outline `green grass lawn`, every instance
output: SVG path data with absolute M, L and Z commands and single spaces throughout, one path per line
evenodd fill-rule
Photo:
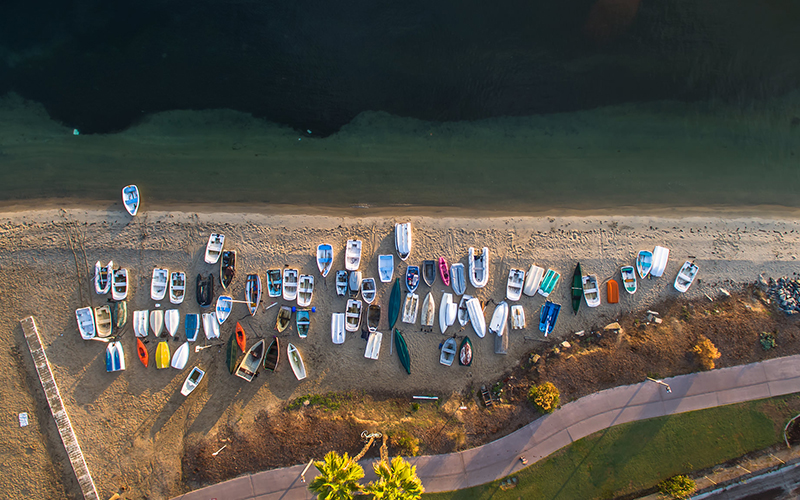
M 586 437 L 516 474 L 518 485 L 503 492 L 498 481 L 465 490 L 425 495 L 426 499 L 511 499 L 524 498 L 547 499 L 577 499 L 608 498 L 649 488 L 668 477 L 709 467 L 774 444 L 782 439 L 782 426 L 794 414 L 790 406 L 799 399 L 795 396 L 786 396 L 635 422 L 614 427 Z

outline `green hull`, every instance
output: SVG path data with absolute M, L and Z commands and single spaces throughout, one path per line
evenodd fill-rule
M 127 321 L 127 302 L 123 300 L 114 304 L 112 311 L 115 325 L 117 329 L 123 328 Z
M 573 275 L 572 288 L 571 290 L 572 294 L 572 306 L 575 313 L 577 314 L 580 306 L 583 293 L 582 280 L 582 270 L 579 262 L 576 267 Z
M 236 340 L 236 336 L 235 331 L 231 336 L 228 343 L 227 348 L 226 354 L 228 367 L 231 374 L 234 374 L 238 366 L 237 359 L 238 361 L 238 355 L 240 351 Z
M 398 356 L 402 365 L 410 376 L 411 373 L 410 364 L 410 356 L 408 350 L 407 345 L 404 338 L 399 330 L 395 329 L 395 345 L 397 350 Z
M 390 325 L 390 329 L 394 328 L 399 315 L 401 303 L 401 298 L 400 281 L 398 277 L 394 284 L 390 297 L 388 312 L 388 317 Z
M 468 337 L 465 337 L 460 346 L 458 354 L 458 361 L 460 365 L 465 366 L 469 366 L 471 365 L 474 353 L 471 341 Z M 469 353 L 467 357 L 467 361 L 465 364 L 463 353 L 465 352 L 465 348 L 468 348 Z

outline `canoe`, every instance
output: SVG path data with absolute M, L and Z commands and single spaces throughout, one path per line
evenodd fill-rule
M 541 296 L 548 297 L 552 293 L 560 277 L 560 274 L 551 269 L 548 269 L 543 278 L 540 285 L 538 292 Z
M 378 327 L 380 322 L 381 312 L 381 306 L 377 304 L 369 304 L 367 310 L 367 319 L 368 331 L 372 332 L 376 331 Z
M 411 222 L 406 223 L 401 223 L 395 224 L 395 240 L 397 253 L 401 260 L 405 261 L 410 254 L 412 243 L 412 235 Z
M 262 296 L 262 284 L 260 276 L 257 274 L 248 274 L 246 278 L 245 291 L 245 301 L 247 302 L 247 306 L 251 316 L 255 315 L 258 309 Z
M 308 334 L 310 326 L 310 310 L 306 309 L 297 309 L 295 317 L 296 321 L 296 326 L 299 338 L 306 338 Z
M 457 316 L 459 323 L 462 327 L 466 325 L 469 321 L 469 315 L 467 305 L 466 305 L 469 300 L 472 299 L 472 296 L 466 294 L 462 296 L 460 301 L 458 305 L 458 309 Z
M 519 300 L 521 296 L 524 283 L 525 271 L 511 268 L 509 272 L 507 283 L 506 297 L 508 300 L 515 301 Z
M 534 296 L 536 293 L 541 283 L 544 273 L 544 269 L 532 263 L 526 275 L 523 289 L 523 293 L 528 296 Z
M 206 373 L 198 367 L 194 367 L 188 376 L 182 387 L 181 392 L 182 396 L 188 396 L 199 384 L 203 378 Z
M 345 327 L 345 313 L 332 313 L 331 326 L 331 333 L 333 345 L 334 344 L 338 345 L 343 344 L 346 338 Z
M 96 336 L 96 332 L 94 314 L 90 307 L 76 309 L 76 318 L 79 332 L 84 340 L 90 340 Z
M 170 276 L 169 294 L 171 304 L 180 304 L 184 301 L 185 295 L 186 281 L 184 272 L 172 272 Z
M 483 247 L 481 254 L 476 256 L 474 247 L 470 247 L 468 260 L 470 276 L 470 281 L 473 287 L 477 288 L 481 288 L 487 285 L 489 274 L 489 258 L 488 247 Z
M 105 338 L 110 336 L 112 332 L 112 319 L 110 307 L 107 305 L 102 305 L 104 306 L 95 307 L 94 310 L 95 325 L 97 336 L 101 338 Z
M 284 269 L 283 273 L 282 288 L 282 295 L 284 300 L 289 301 L 295 301 L 297 297 L 299 281 L 299 270 L 295 269 Z
M 398 277 L 395 281 L 390 297 L 388 311 L 388 320 L 390 328 L 394 328 L 394 326 L 399 316 L 401 303 L 401 293 L 400 288 L 399 279 Z
M 140 338 L 136 338 L 137 346 L 137 354 L 144 367 L 147 368 L 149 364 L 149 353 Z
M 298 350 L 293 344 L 289 343 L 287 347 L 287 353 L 290 364 L 293 371 L 298 381 L 305 379 L 307 375 L 305 366 L 301 356 Z
M 410 376 L 411 373 L 410 356 L 405 339 L 399 330 L 395 329 L 394 334 L 395 345 L 401 364 L 405 369 Z
M 298 306 L 304 307 L 309 306 L 312 300 L 314 288 L 314 279 L 312 275 L 301 275 L 299 279 L 297 301 Z
M 189 346 L 188 342 L 184 342 L 175 352 L 173 356 L 172 355 L 171 367 L 179 370 L 183 370 L 188 362 L 189 354 Z
M 238 359 L 241 352 L 236 341 L 236 334 L 237 333 L 233 332 L 230 337 L 227 344 L 226 355 L 228 369 L 230 374 L 234 374 L 238 366 Z
M 674 288 L 681 293 L 685 293 L 691 285 L 696 277 L 699 267 L 692 262 L 686 261 L 681 268 L 674 282 Z
M 371 304 L 374 302 L 376 295 L 376 283 L 374 278 L 364 278 L 361 283 L 361 293 L 362 297 L 367 304 Z
M 432 287 L 435 281 L 436 275 L 436 262 L 432 260 L 424 260 L 422 264 L 422 277 L 426 284 L 430 287 Z
M 359 294 L 362 281 L 362 275 L 361 271 L 356 270 L 349 273 L 348 280 L 348 298 L 357 298 L 358 294 Z
M 169 367 L 170 363 L 170 351 L 169 346 L 167 341 L 162 341 L 158 343 L 156 351 L 156 369 L 165 369 Z
M 348 286 L 348 271 L 344 270 L 338 270 L 336 273 L 336 292 L 338 296 L 342 296 L 346 295 Z
M 236 343 L 243 354 L 246 350 L 246 335 L 245 331 L 240 322 L 237 322 L 235 328 L 234 332 L 236 339 Z
M 264 340 L 258 340 L 247 352 L 240 363 L 235 373 L 236 376 L 250 382 L 252 381 L 263 361 L 265 350 L 265 344 Z
M 503 332 L 508 322 L 509 308 L 508 304 L 504 301 L 502 301 L 496 306 L 489 325 L 489 333 L 499 336 L 503 335 Z
M 465 291 L 466 286 L 466 282 L 465 269 L 464 265 L 460 263 L 456 263 L 451 266 L 450 274 L 451 278 L 452 288 L 455 294 L 459 296 L 463 295 Z
M 649 274 L 651 270 L 653 261 L 653 255 L 651 251 L 643 250 L 638 252 L 636 260 L 636 268 L 638 272 L 641 279 L 645 279 Z
M 407 290 L 412 293 L 416 291 L 418 287 L 420 279 L 420 271 L 418 266 L 408 266 L 406 272 L 405 279 Z
M 448 338 L 443 344 L 441 349 L 440 358 L 440 364 L 447 366 L 452 366 L 454 360 L 456 356 L 457 350 L 457 346 L 455 338 Z
M 633 266 L 623 266 L 620 271 L 623 285 L 627 293 L 632 294 L 636 293 L 637 287 L 637 283 L 635 271 Z
M 600 296 L 600 292 L 598 284 L 598 280 L 596 275 L 591 274 L 582 277 L 582 282 L 583 294 L 588 307 L 592 307 L 593 308 L 599 306 L 601 301 Z
M 227 250 L 222 252 L 220 264 L 220 282 L 224 290 L 227 289 L 230 285 L 235 276 L 236 258 L 236 250 Z
M 164 312 L 161 310 L 155 309 L 157 310 L 150 311 L 150 327 L 153 332 L 155 337 L 159 337 L 163 330 L 164 316 Z
M 502 327 L 501 332 L 504 332 L 506 334 L 499 334 L 494 337 L 494 354 L 505 355 L 508 353 L 509 336 L 507 333 L 507 322 Z
M 180 312 L 176 309 L 171 309 L 164 312 L 164 324 L 170 336 L 174 337 L 178 329 L 180 320 Z
M 224 234 L 212 233 L 209 238 L 206 248 L 205 257 L 205 262 L 209 264 L 216 264 L 220 258 L 224 244 L 225 238 Z
M 556 304 L 548 300 L 542 306 L 540 314 L 540 321 L 539 328 L 542 333 L 543 331 L 545 338 L 552 331 L 556 322 L 561 307 L 560 304 Z
M 278 337 L 273 337 L 273 339 L 269 345 L 267 349 L 264 357 L 263 366 L 266 370 L 273 372 L 276 370 L 279 361 L 280 343 Z
M 615 304 L 619 302 L 619 287 L 617 281 L 614 279 L 610 279 L 607 283 L 607 302 L 610 304 Z
M 511 308 L 511 328 L 515 330 L 522 329 L 526 329 L 526 322 L 524 310 L 521 305 L 512 305 Z
M 377 360 L 379 356 L 382 339 L 382 332 L 375 331 L 370 333 L 369 337 L 365 351 L 364 357 L 370 359 Z
M 486 326 L 483 309 L 478 299 L 473 297 L 466 303 L 470 321 L 476 334 L 482 339 L 486 333 Z
M 463 366 L 470 366 L 472 362 L 473 355 L 473 351 L 472 344 L 469 338 L 465 336 L 460 346 L 459 351 L 459 364 Z
M 230 315 L 232 307 L 232 299 L 230 296 L 222 295 L 218 297 L 215 310 L 216 318 L 221 326 Z
M 378 264 L 379 278 L 381 282 L 390 282 L 393 276 L 394 268 L 393 255 L 378 255 Z
M 155 301 L 163 300 L 166 296 L 168 285 L 169 270 L 156 267 L 153 271 L 151 282 L 151 299 Z
M 661 277 L 666 269 L 667 264 L 669 255 L 669 251 L 667 248 L 660 246 L 655 246 L 653 253 L 653 264 L 650 270 L 650 275 L 656 277 Z
M 123 205 L 130 216 L 136 216 L 140 205 L 140 195 L 138 187 L 135 185 L 128 185 L 122 188 L 122 199 Z
M 128 269 L 122 268 L 113 271 L 112 278 L 112 284 L 111 291 L 113 300 L 118 301 L 125 300 L 128 294 Z
M 408 293 L 406 296 L 403 312 L 402 322 L 409 324 L 414 324 L 417 318 L 419 306 L 419 296 L 414 293 Z
M 133 312 L 133 327 L 134 333 L 136 337 L 147 337 L 148 333 L 148 328 L 149 310 L 138 310 Z
M 111 289 L 113 270 L 113 261 L 109 261 L 108 265 L 104 266 L 101 265 L 100 261 L 97 261 L 95 265 L 95 276 L 94 280 L 96 293 L 102 295 L 107 294 Z
M 421 326 L 428 327 L 433 326 L 435 319 L 435 310 L 436 308 L 435 299 L 430 291 L 426 296 L 424 300 L 422 305 L 421 316 Z
M 439 272 L 443 282 L 445 286 L 450 286 L 451 283 L 449 267 L 445 258 L 441 256 L 438 261 Z
M 362 244 L 361 240 L 348 240 L 346 245 L 345 254 L 345 266 L 346 270 L 351 271 L 357 270 L 360 265 L 362 250 Z
M 124 301 L 114 302 L 111 310 L 114 327 L 118 330 L 122 329 L 125 325 L 127 321 L 127 302 L 123 300 Z
M 199 315 L 194 313 L 189 313 L 191 314 L 186 314 L 184 323 L 186 339 L 191 342 L 196 341 L 199 331 Z
M 329 244 L 319 244 L 317 250 L 317 254 L 316 258 L 318 269 L 322 277 L 326 277 L 331 269 L 334 255 L 332 246 Z
M 120 342 L 115 341 L 109 343 L 106 349 L 106 366 L 107 372 L 113 372 L 125 370 L 126 367 L 123 348 Z
M 439 322 L 440 330 L 441 334 L 445 334 L 447 329 L 450 325 L 448 323 L 448 308 L 450 304 L 453 304 L 453 294 L 445 292 L 442 297 L 439 313 Z
M 271 269 L 267 271 L 267 275 L 268 293 L 269 297 L 281 297 L 282 289 L 282 274 L 280 269 Z
M 207 307 L 212 303 L 214 292 L 214 282 L 212 274 L 205 276 L 198 274 L 196 280 L 196 300 L 201 307 Z
M 202 315 L 204 332 L 207 339 L 212 339 L 219 338 L 220 334 L 220 326 L 215 314 L 216 313 L 205 313 Z
M 584 292 L 583 291 L 583 282 L 582 269 L 579 261 L 578 262 L 573 274 L 571 291 L 572 307 L 576 315 L 578 312 Z
M 360 325 L 362 304 L 361 300 L 349 299 L 347 303 L 345 315 L 345 329 L 349 332 L 357 332 Z
M 282 305 L 279 310 L 277 315 L 276 322 L 276 328 L 278 332 L 283 332 L 287 328 L 290 323 L 292 309 L 288 306 Z

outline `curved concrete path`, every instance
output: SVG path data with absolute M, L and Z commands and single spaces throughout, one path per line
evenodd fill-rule
M 673 389 L 670 394 L 660 385 L 650 382 L 604 390 L 567 404 L 552 414 L 545 416 L 506 436 L 483 446 L 452 454 L 416 457 L 409 460 L 414 464 L 427 492 L 448 491 L 470 487 L 502 478 L 520 469 L 519 455 L 525 455 L 531 464 L 583 437 L 612 426 L 633 421 L 800 392 L 800 354 L 751 364 L 679 376 L 663 380 Z M 299 477 L 305 465 L 297 465 L 243 476 L 176 497 L 182 500 L 214 499 L 221 500 L 289 500 L 314 498 Z M 370 460 L 361 461 L 368 481 L 374 478 Z M 305 476 L 309 482 L 317 473 L 313 465 Z

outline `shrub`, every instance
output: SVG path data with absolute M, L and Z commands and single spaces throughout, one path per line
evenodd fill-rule
M 392 446 L 396 447 L 400 454 L 407 456 L 417 456 L 420 452 L 420 448 L 419 446 L 420 440 L 416 438 L 404 430 L 400 430 L 392 434 L 390 438 L 390 442 Z
M 760 343 L 763 349 L 764 350 L 768 350 L 776 347 L 776 343 L 775 334 L 768 332 L 762 332 L 760 335 Z
M 683 499 L 688 497 L 696 491 L 696 484 L 694 480 L 684 475 L 678 475 L 663 481 L 658 485 L 659 491 L 663 494 L 675 499 Z
M 703 369 L 710 370 L 715 368 L 715 360 L 720 358 L 721 354 L 712 342 L 704 336 L 701 336 L 701 339 L 692 350 L 698 357 L 699 362 Z
M 560 400 L 560 394 L 557 388 L 550 382 L 544 382 L 544 383 L 531 387 L 529 391 L 528 398 L 531 403 L 542 413 L 551 413 L 559 406 Z

